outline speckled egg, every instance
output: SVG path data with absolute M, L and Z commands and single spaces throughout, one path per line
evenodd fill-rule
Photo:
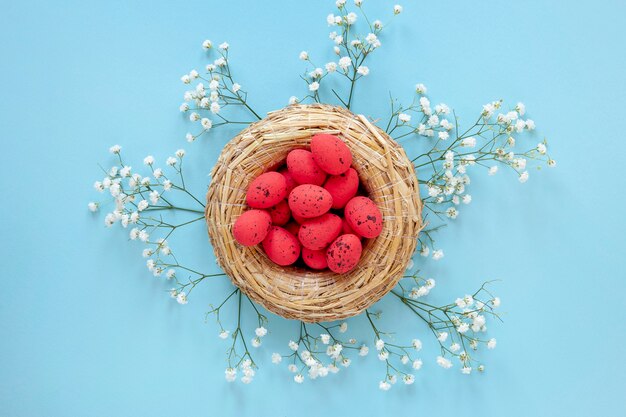
M 301 248 L 298 239 L 293 235 L 283 228 L 278 226 L 271 226 L 270 229 L 262 243 L 263 248 L 270 260 L 279 265 L 284 266 L 293 264 L 299 257 Z
M 341 232 L 342 228 L 342 222 L 340 217 L 331 213 L 326 213 L 326 214 L 304 222 L 301 226 L 298 235 L 298 237 L 303 247 L 313 250 L 320 250 L 325 248 L 337 238 Z
M 287 168 L 293 179 L 299 184 L 311 184 L 321 186 L 324 182 L 326 178 L 326 174 L 314 161 L 312 153 L 303 149 L 295 149 L 290 151 L 287 157 Z
M 291 211 L 287 202 L 287 200 L 282 200 L 277 204 L 269 208 L 268 211 L 271 217 L 273 225 L 283 226 L 290 220 L 291 216 Z
M 284 176 L 277 172 L 268 172 L 258 176 L 256 179 L 254 179 L 248 188 L 246 196 L 246 201 L 249 206 L 255 208 L 268 208 L 277 204 L 287 196 L 287 184 Z
M 353 168 L 349 168 L 345 173 L 328 177 L 328 178 L 323 187 L 330 193 L 333 199 L 332 208 L 337 209 L 343 208 L 347 203 L 351 199 L 356 195 L 359 185 L 359 178 L 357 172 Z
M 270 229 L 272 221 L 268 211 L 252 209 L 245 212 L 237 218 L 233 227 L 233 234 L 236 241 L 244 246 L 252 246 L 260 243 L 264 240 Z
M 359 237 L 353 234 L 345 234 L 338 237 L 328 248 L 326 252 L 328 267 L 330 270 L 336 273 L 346 273 L 354 269 L 357 265 L 360 259 L 362 251 L 362 246 Z
M 298 184 L 293 178 L 291 174 L 287 169 L 288 168 L 284 168 L 277 171 L 284 176 L 286 181 L 287 187 L 287 196 Z
M 382 214 L 374 202 L 370 198 L 359 196 L 353 198 L 346 204 L 344 212 L 345 218 L 352 229 L 359 235 L 366 238 L 373 238 L 379 236 L 383 227 Z
M 322 250 L 313 250 L 303 247 L 302 250 L 302 258 L 305 264 L 312 269 L 319 270 L 326 269 L 328 265 L 326 257 L 326 251 Z
M 289 195 L 288 203 L 293 215 L 305 218 L 311 218 L 319 216 L 329 211 L 332 205 L 332 197 L 329 192 L 320 186 L 309 184 L 305 184 L 295 187 Z
M 311 142 L 311 151 L 314 160 L 323 171 L 332 175 L 338 175 L 347 171 L 350 167 L 352 163 L 352 155 L 347 145 L 336 136 L 328 134 L 317 134 L 312 137 Z

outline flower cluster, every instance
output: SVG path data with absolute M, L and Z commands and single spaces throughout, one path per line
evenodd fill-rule
M 285 352 L 266 355 L 275 364 L 285 364 L 294 382 L 298 384 L 336 373 L 373 351 L 385 369 L 378 385 L 381 390 L 387 391 L 400 380 L 407 385 L 414 384 L 416 373 L 428 362 L 446 369 L 457 367 L 463 375 L 486 369 L 478 357 L 478 352 L 495 348 L 497 339 L 487 336 L 487 320 L 499 318 L 497 311 L 501 301 L 484 284 L 475 292 L 439 307 L 428 300 L 437 282 L 417 272 L 404 277 L 388 296 L 399 302 L 422 323 L 426 333 L 431 333 L 439 348 L 438 356 L 430 359 L 420 357 L 423 341 L 418 337 L 404 343 L 397 342 L 392 332 L 381 331 L 381 312 L 368 310 L 348 322 L 332 323 L 297 323 L 296 334 L 284 343 Z M 381 126 L 394 140 L 416 140 L 423 151 L 413 159 L 423 189 L 422 198 L 426 212 L 441 220 L 440 224 L 431 225 L 420 233 L 418 253 L 424 258 L 439 260 L 444 257 L 443 249 L 436 248 L 433 236 L 449 220 L 457 218 L 463 205 L 473 202 L 468 192 L 471 170 L 483 166 L 490 176 L 496 174 L 501 166 L 511 168 L 522 183 L 529 179 L 529 161 L 553 167 L 557 164 L 549 154 L 547 140 L 532 140 L 536 125 L 521 102 L 505 111 L 502 100 L 483 105 L 472 127 L 461 127 L 454 111 L 446 103 L 432 105 L 425 84 L 416 84 L 412 103 L 405 107 L 392 99 L 390 118 Z M 183 172 L 184 149 L 178 150 L 159 168 L 153 155 L 143 159 L 144 172 L 135 170 L 123 160 L 120 145 L 109 148 L 116 162 L 93 187 L 109 201 L 89 202 L 88 209 L 94 213 L 111 204 L 103 220 L 107 228 L 118 224 L 127 231 L 129 238 L 145 245 L 142 252 L 149 273 L 173 283 L 168 294 L 180 304 L 186 304 L 193 289 L 205 279 L 225 275 L 221 273 L 205 273 L 179 262 L 169 243 L 175 231 L 204 220 L 205 204 L 186 187 Z M 300 100 L 294 96 L 288 102 L 335 102 L 349 109 L 353 105 L 355 85 L 371 72 L 365 64 L 367 57 L 382 45 L 381 34 L 385 25 L 379 20 L 369 20 L 363 9 L 363 0 L 353 0 L 354 7 L 345 0 L 336 0 L 336 11 L 327 16 L 326 22 L 331 28 L 332 58 L 318 67 L 306 50 L 298 56 L 310 66 L 301 77 L 306 83 L 306 95 Z M 219 126 L 229 124 L 249 125 L 251 120 L 236 120 L 226 115 L 225 108 L 238 106 L 255 121 L 262 118 L 248 103 L 248 95 L 234 79 L 229 60 L 230 45 L 225 42 L 215 47 L 209 39 L 201 44 L 208 54 L 217 54 L 202 73 L 194 69 L 180 78 L 190 89 L 186 91 L 180 109 L 197 128 L 185 136 L 190 143 Z M 252 382 L 259 367 L 252 354 L 262 347 L 269 322 L 258 306 L 238 288 L 233 288 L 207 315 L 214 315 L 219 329 L 218 338 L 229 342 L 225 379 L 230 382 L 238 380 L 246 384 Z M 325 89 L 324 79 L 336 75 L 348 83 L 345 91 L 330 90 L 329 99 L 322 99 Z M 236 311 L 236 324 L 228 328 L 221 319 L 225 309 Z M 244 330 L 245 314 L 256 315 L 256 325 Z M 183 212 L 189 219 L 173 221 L 173 212 Z M 390 11 L 392 17 L 403 12 L 402 6 L 396 4 Z M 346 336 L 349 327 L 358 334 L 360 338 Z M 406 270 L 413 270 L 413 259 Z M 365 31 L 357 32 L 359 24 Z M 362 342 L 370 337 L 371 343 Z

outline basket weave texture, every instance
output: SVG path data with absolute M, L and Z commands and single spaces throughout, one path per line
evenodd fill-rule
M 264 119 L 252 124 L 231 140 L 224 148 L 211 174 L 212 180 L 207 193 L 206 218 L 209 235 L 218 263 L 235 285 L 253 300 L 275 313 L 286 318 L 312 322 L 334 321 L 357 315 L 389 292 L 400 280 L 415 250 L 418 235 L 422 227 L 421 204 L 417 179 L 413 165 L 400 145 L 362 115 L 355 115 L 345 108 L 319 104 L 307 105 L 293 105 L 271 113 Z M 260 246 L 243 247 L 233 239 L 232 228 L 235 221 L 246 209 L 245 198 L 247 186 L 259 175 L 282 164 L 291 149 L 309 147 L 311 137 L 318 133 L 335 134 L 348 145 L 353 155 L 353 165 L 370 197 L 377 205 L 383 215 L 383 230 L 379 237 L 365 241 L 362 256 L 357 268 L 346 274 L 339 275 L 329 271 L 318 272 L 292 266 L 282 267 L 269 260 Z

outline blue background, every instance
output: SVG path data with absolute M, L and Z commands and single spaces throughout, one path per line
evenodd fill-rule
M 121 230 L 105 231 L 101 218 L 86 211 L 86 202 L 98 198 L 91 185 L 101 174 L 96 163 L 111 164 L 108 146 L 119 142 L 135 167 L 148 152 L 163 160 L 180 146 L 189 149 L 188 175 L 197 194 L 203 194 L 209 171 L 225 141 L 236 132 L 224 130 L 190 147 L 183 139 L 189 123 L 177 112 L 183 90 L 178 78 L 192 68 L 203 68 L 202 40 L 230 41 L 233 66 L 254 107 L 264 112 L 284 105 L 291 94 L 304 95 L 298 52 L 305 48 L 321 63 L 331 58 L 325 18 L 334 8 L 332 2 L 248 1 L 197 2 L 35 1 L 2 3 L 0 15 L 0 123 L 2 147 L 0 224 L 3 292 L 0 302 L 0 416 L 166 416 L 235 415 L 310 416 L 325 413 L 357 415 L 605 416 L 625 416 L 624 303 L 626 268 L 622 147 L 626 52 L 625 3 L 621 1 L 490 1 L 405 2 L 405 13 L 390 26 L 370 64 L 372 73 L 358 89 L 356 110 L 375 116 L 387 114 L 389 91 L 408 102 L 415 82 L 426 82 L 433 103 L 444 101 L 471 121 L 485 102 L 501 98 L 525 103 L 538 128 L 536 141 L 546 135 L 559 168 L 531 173 L 531 181 L 521 186 L 509 171 L 492 178 L 476 173 L 470 190 L 474 198 L 455 223 L 437 236 L 447 255 L 440 263 L 418 261 L 427 275 L 438 279 L 432 302 L 447 302 L 476 288 L 486 279 L 501 278 L 494 290 L 503 298 L 504 323 L 490 326 L 490 334 L 498 338 L 498 348 L 484 356 L 488 372 L 470 377 L 434 366 L 435 346 L 417 320 L 398 320 L 401 309 L 390 300 L 383 300 L 384 323 L 401 322 L 398 339 L 422 336 L 425 365 L 412 387 L 397 386 L 385 394 L 376 388 L 384 370 L 372 354 L 336 376 L 296 386 L 285 369 L 271 366 L 268 355 L 294 335 L 297 323 L 271 318 L 271 335 L 258 353 L 262 367 L 252 385 L 226 384 L 223 376 L 225 347 L 212 320 L 204 322 L 204 312 L 227 291 L 228 283 L 218 279 L 200 288 L 184 308 L 166 297 L 167 284 L 146 272 L 138 245 L 130 244 Z M 208 271 L 216 268 L 200 223 L 175 247 Z M 392 3 L 365 0 L 370 17 L 388 15 Z M 356 334 L 367 330 L 361 318 L 350 322 Z

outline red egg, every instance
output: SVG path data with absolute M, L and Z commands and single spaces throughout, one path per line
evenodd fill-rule
M 303 247 L 302 250 L 302 259 L 306 265 L 313 269 L 320 270 L 324 269 L 328 267 L 326 256 L 326 251 L 322 250 L 313 250 Z
M 317 217 L 329 211 L 332 205 L 332 197 L 329 192 L 320 186 L 309 184 L 303 184 L 305 185 L 300 185 L 293 189 L 289 196 L 288 202 L 293 215 L 305 218 L 310 218 Z
M 311 152 L 303 149 L 295 149 L 290 151 L 287 157 L 287 168 L 293 179 L 299 184 L 312 184 L 320 186 L 323 184 L 326 178 L 326 173 L 318 167 L 314 160 Z
M 293 222 L 288 222 L 284 227 L 285 229 L 295 236 L 298 236 L 299 231 L 300 227 L 301 227 L 299 223 Z
M 292 176 L 286 168 L 284 168 L 277 171 L 285 177 L 287 186 L 287 196 L 298 184 L 293 178 Z
M 353 234 L 345 234 L 338 237 L 328 248 L 326 252 L 328 266 L 330 270 L 336 273 L 345 273 L 354 269 L 359 262 L 362 251 L 362 246 L 359 237 Z
M 248 188 L 246 198 L 247 203 L 250 207 L 257 208 L 268 208 L 275 205 L 285 198 L 287 194 L 287 186 L 285 178 L 283 175 L 277 172 L 267 172 L 254 179 Z
M 312 137 L 311 142 L 311 151 L 314 160 L 322 170 L 332 175 L 338 175 L 347 171 L 350 167 L 352 163 L 352 155 L 347 145 L 336 136 L 328 134 L 317 134 Z
M 244 246 L 252 246 L 258 244 L 264 240 L 270 229 L 272 220 L 269 214 L 265 211 L 252 209 L 243 213 L 237 219 L 233 227 L 233 236 L 237 242 Z
M 297 238 L 286 230 L 278 226 L 272 226 L 266 236 L 262 243 L 263 248 L 270 260 L 279 265 L 284 266 L 293 264 L 298 258 L 300 254 L 300 244 Z
M 341 234 L 356 234 L 353 229 L 352 229 L 348 223 L 345 218 L 342 218 L 342 230 Z
M 373 238 L 379 236 L 383 227 L 382 214 L 374 202 L 370 199 L 366 197 L 355 197 L 346 204 L 344 212 L 345 217 L 349 225 L 357 234 L 366 238 Z
M 346 172 L 338 175 L 330 176 L 325 183 L 323 187 L 325 189 L 330 193 L 333 199 L 332 208 L 337 209 L 343 208 L 347 203 L 351 199 L 356 195 L 359 185 L 359 178 L 357 172 L 353 168 L 349 168 Z
M 301 226 L 298 234 L 298 238 L 301 242 L 302 246 L 312 250 L 319 250 L 325 248 L 337 238 L 341 232 L 342 228 L 341 217 L 331 213 L 326 213 L 326 214 L 304 222 Z
M 271 217 L 273 225 L 283 226 L 290 220 L 291 216 L 291 211 L 288 204 L 286 200 L 283 200 L 274 206 L 269 208 L 268 211 Z

